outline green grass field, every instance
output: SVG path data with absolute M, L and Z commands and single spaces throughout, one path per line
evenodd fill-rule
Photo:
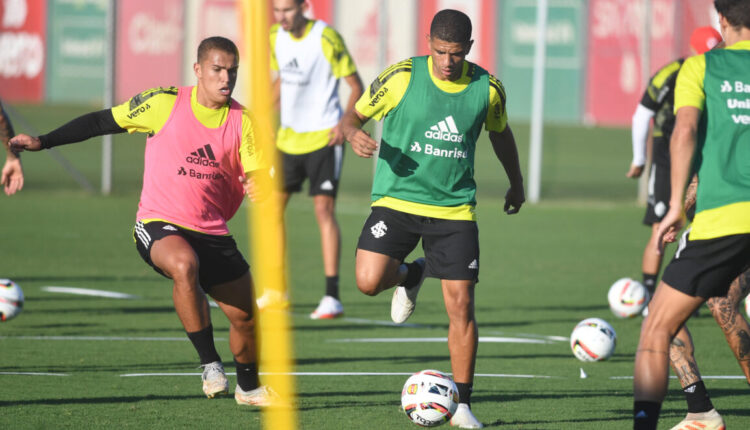
M 108 198 L 83 192 L 48 153 L 23 154 L 27 185 L 19 195 L 2 198 L 0 276 L 17 280 L 27 296 L 22 315 L 0 327 L 0 427 L 12 429 L 85 428 L 261 428 L 260 411 L 237 406 L 231 397 L 207 401 L 201 393 L 197 356 L 182 330 L 172 306 L 171 285 L 140 260 L 131 237 L 142 173 L 143 136 L 116 136 L 114 192 Z M 536 343 L 481 342 L 479 348 L 472 409 L 488 428 L 527 429 L 631 429 L 632 367 L 641 319 L 619 320 L 607 308 L 606 295 L 609 285 L 622 276 L 640 277 L 640 256 L 649 231 L 639 223 L 644 209 L 635 205 L 636 184 L 623 177 L 631 157 L 627 130 L 549 126 L 545 129 L 543 203 L 525 206 L 518 215 L 504 216 L 501 202 L 507 185 L 502 169 L 486 143 L 478 150 L 479 220 L 483 264 L 477 289 L 477 317 L 481 337 L 543 341 Z M 406 326 L 389 326 L 390 293 L 372 298 L 357 292 L 353 275 L 355 242 L 368 211 L 371 164 L 348 151 L 337 213 L 343 232 L 341 281 L 346 317 L 332 321 L 311 321 L 308 316 L 324 291 L 318 237 L 310 199 L 303 195 L 292 198 L 287 214 L 296 372 L 323 373 L 296 377 L 300 429 L 415 429 L 399 409 L 401 388 L 409 373 L 428 368 L 450 371 L 447 348 L 447 321 L 437 280 L 428 280 L 422 290 L 417 310 Z M 747 386 L 716 324 L 704 308 L 702 315 L 690 322 L 700 367 L 714 402 L 731 429 L 747 428 L 750 421 Z M 577 321 L 596 316 L 610 321 L 619 335 L 615 355 L 606 362 L 583 364 L 574 358 L 566 340 Z M 38 132 L 45 132 L 88 109 L 80 106 L 13 106 L 17 132 L 28 131 L 18 115 Z M 59 149 L 93 184 L 99 184 L 100 147 L 95 141 Z M 667 429 L 679 421 L 687 410 L 677 381 L 672 378 L 660 425 Z M 44 286 L 63 286 L 123 292 L 138 298 L 123 300 L 46 292 Z M 213 322 L 219 351 L 230 364 L 227 320 L 214 308 Z M 244 207 L 230 225 L 243 251 L 249 249 Z M 526 171 L 528 127 L 520 123 L 514 128 Z M 371 373 L 367 376 L 335 375 L 354 372 Z M 580 379 L 580 368 L 589 378 Z

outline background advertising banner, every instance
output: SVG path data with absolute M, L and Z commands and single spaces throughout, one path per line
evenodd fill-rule
M 0 3 L 0 98 L 10 101 L 42 102 L 43 96 L 43 82 L 45 70 L 46 18 L 46 8 L 47 4 L 45 0 L 5 0 Z
M 106 56 L 108 52 L 106 29 L 106 23 L 108 0 L 51 0 L 49 4 L 49 25 L 48 58 L 46 94 L 47 100 L 51 102 L 83 102 L 100 104 L 103 98 Z
M 589 0 L 589 9 L 588 41 L 589 47 L 587 67 L 586 108 L 586 121 L 590 122 L 615 125 L 628 125 L 647 83 L 642 77 L 641 39 L 644 33 L 644 12 L 643 3 L 629 0 Z M 649 75 L 654 73 L 657 69 L 676 58 L 674 33 L 675 29 L 675 0 L 652 0 Z
M 573 122 L 581 120 L 582 110 L 583 69 L 585 60 L 584 44 L 586 7 L 584 0 L 550 0 L 548 8 L 548 23 L 546 31 L 546 50 L 544 120 Z M 529 119 L 531 114 L 532 82 L 537 27 L 536 26 L 536 0 L 506 0 L 499 11 L 500 28 L 498 32 L 499 60 L 501 72 L 498 76 L 505 86 L 508 101 L 507 108 L 511 119 Z
M 117 2 L 118 9 L 117 16 L 116 102 L 121 102 L 143 91 L 154 87 L 176 85 L 182 82 L 181 66 L 184 35 L 183 30 L 184 2 L 179 0 L 130 0 Z

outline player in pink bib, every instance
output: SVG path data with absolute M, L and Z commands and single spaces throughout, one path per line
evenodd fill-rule
M 230 346 L 237 370 L 236 402 L 240 404 L 264 406 L 272 401 L 273 391 L 259 385 L 253 315 L 253 285 L 248 265 L 230 234 L 226 222 L 236 213 L 246 193 L 253 201 L 260 198 L 258 179 L 268 177 L 268 168 L 254 142 L 252 123 L 249 112 L 231 98 L 237 75 L 239 56 L 235 43 L 223 37 L 211 37 L 201 41 L 194 69 L 198 84 L 194 87 L 152 89 L 137 95 L 119 106 L 84 115 L 45 135 L 34 137 L 21 134 L 10 140 L 10 149 L 33 151 L 81 141 L 100 135 L 127 132 L 147 132 L 143 185 L 134 234 L 136 246 L 143 259 L 159 273 L 173 280 L 173 299 L 176 311 L 199 356 L 203 370 L 203 391 L 209 399 L 228 392 L 229 386 L 221 360 L 215 348 L 207 294 L 213 298 L 230 321 Z

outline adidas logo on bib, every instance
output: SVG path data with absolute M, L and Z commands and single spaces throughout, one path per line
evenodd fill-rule
M 460 134 L 453 117 L 449 116 L 443 120 L 432 126 L 425 133 L 425 137 L 432 139 L 450 142 L 462 142 L 463 138 L 463 134 Z
M 479 267 L 478 262 L 475 258 L 468 266 L 468 268 L 474 270 L 478 270 Z

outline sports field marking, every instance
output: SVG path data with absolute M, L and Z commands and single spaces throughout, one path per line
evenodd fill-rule
M 282 375 L 297 376 L 410 376 L 414 372 L 289 372 Z M 536 378 L 545 379 L 556 378 L 552 376 L 542 375 L 510 374 L 475 374 L 475 377 L 510 378 L 514 378 L 531 379 Z M 201 376 L 201 373 L 193 372 L 189 373 L 139 373 L 121 374 L 120 377 L 137 377 L 170 376 Z M 278 375 L 278 373 L 266 372 L 259 372 L 259 375 Z M 235 376 L 235 372 L 226 372 L 226 375 Z
M 447 337 L 425 337 L 421 338 L 417 337 L 418 338 L 355 338 L 333 339 L 329 339 L 328 342 L 359 343 L 443 343 L 447 342 Z M 553 342 L 547 340 L 522 338 L 504 337 L 483 337 L 479 336 L 479 343 L 515 343 L 538 344 L 549 344 Z
M 40 288 L 44 291 L 55 293 L 64 293 L 78 295 L 92 296 L 119 299 L 138 299 L 139 297 L 134 295 L 123 293 L 102 290 L 78 288 L 73 287 L 55 286 L 45 286 Z
M 405 323 L 398 324 L 391 321 L 381 320 L 374 320 L 358 318 L 344 317 L 340 319 L 343 321 L 359 324 L 366 324 L 386 326 L 402 327 L 417 328 L 431 328 L 435 326 L 421 324 Z M 305 316 L 309 318 L 306 314 Z
M 69 376 L 68 374 L 52 373 L 30 372 L 0 372 L 0 375 L 12 375 L 33 376 Z
M 189 341 L 187 337 L 129 337 L 107 336 L 0 336 L 0 339 L 34 340 L 76 341 Z M 214 339 L 217 340 L 223 341 L 227 339 L 218 337 Z

